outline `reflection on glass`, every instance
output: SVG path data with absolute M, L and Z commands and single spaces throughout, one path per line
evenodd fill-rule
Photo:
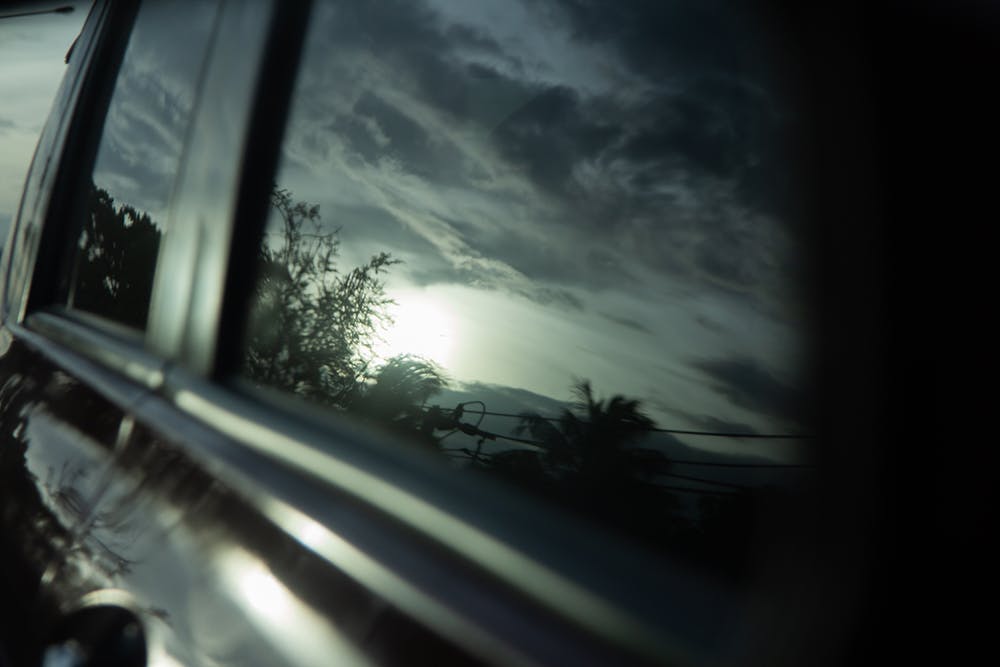
M 765 55 L 769 45 L 748 40 L 742 17 L 683 3 L 586 4 L 557 2 L 318 2 L 310 27 L 284 140 L 245 345 L 244 373 L 257 384 L 287 391 L 403 434 L 457 466 L 485 471 L 659 549 L 679 551 L 736 575 L 754 507 L 783 492 L 794 468 L 762 467 L 802 462 L 803 441 L 753 436 L 801 433 L 801 316 L 795 276 L 796 247 L 783 188 L 790 170 L 782 151 L 792 113 L 777 92 Z
M 185 136 L 191 116 L 202 62 L 205 57 L 217 4 L 216 0 L 183 1 L 147 3 L 140 8 L 115 84 L 104 124 L 82 221 L 67 274 L 63 278 L 67 305 L 141 330 L 145 327 L 160 238 L 168 217 L 168 206 L 179 164 Z
M 221 577 L 226 585 L 225 589 L 245 611 L 249 619 L 264 637 L 283 652 L 282 657 L 291 665 L 320 665 L 339 664 L 363 666 L 373 664 L 337 629 L 304 603 L 279 581 L 263 562 L 242 549 L 232 549 L 219 554 L 215 564 Z
M 161 232 L 148 215 L 127 205 L 117 204 L 105 190 L 91 186 L 87 216 L 78 241 L 67 301 L 67 306 L 105 316 L 117 322 L 141 329 L 145 327 Z

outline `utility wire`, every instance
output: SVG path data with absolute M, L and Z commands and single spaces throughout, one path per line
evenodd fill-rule
M 703 494 L 707 495 L 728 496 L 738 495 L 736 492 L 705 489 L 667 485 L 657 485 L 658 488 L 671 491 Z
M 663 473 L 663 476 L 689 481 L 714 485 L 740 490 L 747 490 L 751 488 L 745 485 L 738 484 L 707 479 L 698 477 L 690 476 L 674 473 Z
M 749 433 L 716 432 L 708 431 L 652 427 L 644 430 L 644 431 L 697 436 L 763 439 L 811 439 L 815 436 L 803 434 L 771 434 Z M 529 414 L 522 414 L 495 412 L 483 410 L 480 414 L 487 416 L 491 416 L 524 419 L 539 419 L 552 422 L 560 422 L 563 418 Z M 471 401 L 467 403 L 483 403 L 480 401 Z M 581 420 L 580 423 L 585 424 L 590 423 Z M 466 404 L 461 402 L 460 407 Z
M 736 463 L 681 460 L 667 457 L 672 464 L 677 464 L 712 467 L 747 468 L 797 468 L 806 469 L 815 468 L 816 466 L 812 464 L 761 463 Z
M 676 464 L 705 466 L 710 467 L 745 468 L 768 468 L 775 469 L 814 468 L 814 465 L 808 464 L 762 463 L 734 463 L 682 460 L 666 457 L 670 462 Z M 542 449 L 548 449 L 548 445 L 544 442 L 510 436 L 489 432 L 472 425 L 456 421 L 456 428 L 469 435 L 476 436 L 489 440 L 505 440 L 528 445 Z
M 449 436 L 459 430 L 466 434 L 489 440 L 505 440 L 548 450 L 548 444 L 544 442 L 504 435 L 483 430 L 478 427 L 486 415 L 513 417 L 520 418 L 524 415 L 516 415 L 509 413 L 496 413 L 483 410 L 472 413 L 480 416 L 476 425 L 460 422 L 456 419 L 447 420 L 452 428 L 445 437 Z M 671 463 L 696 466 L 753 469 L 751 468 L 774 469 L 809 469 L 816 467 L 811 464 L 759 463 L 738 463 L 683 460 L 668 457 Z M 424 408 L 425 412 L 435 412 L 438 419 L 443 418 L 444 409 L 435 406 L 430 408 Z M 462 414 L 465 403 L 460 403 L 453 413 Z M 483 401 L 468 401 L 469 404 L 475 403 L 485 407 Z M 554 418 L 542 417 L 542 419 L 558 421 Z M 437 428 L 446 428 L 449 426 L 442 425 Z M 713 435 L 702 432 L 696 432 L 705 435 Z M 666 431 L 666 429 L 652 429 L 655 430 Z M 786 437 L 798 437 L 796 436 L 782 436 Z
M 717 485 L 735 489 L 735 491 L 724 491 L 671 485 L 655 484 L 656 488 L 672 491 L 712 495 L 729 496 L 738 495 L 739 491 L 749 490 L 751 487 L 694 477 L 669 473 L 664 475 L 700 483 Z M 473 459 L 477 457 L 477 453 L 465 447 L 461 448 L 443 448 L 449 456 Z

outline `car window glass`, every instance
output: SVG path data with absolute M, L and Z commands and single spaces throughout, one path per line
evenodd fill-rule
M 802 409 L 803 315 L 786 140 L 794 118 L 767 44 L 736 11 L 690 3 L 448 2 L 417 2 L 318 2 L 312 17 L 277 170 L 243 347 L 241 375 L 257 386 L 280 390 L 394 433 L 466 474 L 485 474 L 610 527 L 625 538 L 735 575 L 742 571 L 754 506 L 788 498 L 808 455 Z
M 209 43 L 217 0 L 183 1 L 148 2 L 140 7 L 115 83 L 101 133 L 93 171 L 86 185 L 86 195 L 69 261 L 63 263 L 66 273 L 60 277 L 66 305 L 139 329 L 145 328 L 159 245 L 168 223 L 170 201 L 194 104 L 200 71 Z

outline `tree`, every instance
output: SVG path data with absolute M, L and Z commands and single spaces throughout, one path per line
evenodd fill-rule
M 571 475 L 592 486 L 605 486 L 665 472 L 668 466 L 667 458 L 660 451 L 636 446 L 637 442 L 652 430 L 656 424 L 640 409 L 640 401 L 617 394 L 606 400 L 596 400 L 589 380 L 581 380 L 574 385 L 573 392 L 575 399 L 571 409 L 566 409 L 556 422 L 532 413 L 523 413 L 515 433 L 528 435 L 544 444 L 545 452 L 542 458 L 545 464 L 560 476 Z
M 672 549 L 679 533 L 688 527 L 688 521 L 679 514 L 680 503 L 675 494 L 664 488 L 657 478 L 671 470 L 668 458 L 659 450 L 641 446 L 641 442 L 656 426 L 642 409 L 640 401 L 617 394 L 608 399 L 596 399 L 590 381 L 582 380 L 573 385 L 574 402 L 556 419 L 532 413 L 523 413 L 515 434 L 539 443 L 539 449 L 514 448 L 491 455 L 484 466 L 487 470 L 529 492 L 602 524 L 620 534 L 635 539 L 656 549 Z
M 445 386 L 445 378 L 438 366 L 417 357 L 405 355 L 381 362 L 373 352 L 381 331 L 392 322 L 386 308 L 394 302 L 385 294 L 383 277 L 397 261 L 384 251 L 373 256 L 364 265 L 342 272 L 339 265 L 339 230 L 325 228 L 317 206 L 295 201 L 288 190 L 276 187 L 271 194 L 272 220 L 281 226 L 265 236 L 259 248 L 258 275 L 245 343 L 244 368 L 247 375 L 261 385 L 278 388 L 328 406 L 351 412 L 399 430 L 417 430 L 421 403 Z
M 161 232 L 148 214 L 126 204 L 117 204 L 107 191 L 91 184 L 86 218 L 77 243 L 68 301 L 70 306 L 105 317 L 117 322 L 139 329 L 145 328 L 161 236 Z
M 359 385 L 347 399 L 346 408 L 362 418 L 417 439 L 424 444 L 436 446 L 437 440 L 433 435 L 434 426 L 423 407 L 426 400 L 443 389 L 447 382 L 442 371 L 435 365 L 419 357 L 411 355 L 399 355 L 390 359 L 374 371 L 365 383 Z

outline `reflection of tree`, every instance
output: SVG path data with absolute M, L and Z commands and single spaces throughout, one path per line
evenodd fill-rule
M 437 367 L 418 357 L 407 355 L 400 355 L 391 359 L 373 373 L 369 382 L 358 386 L 349 398 L 348 407 L 355 413 L 364 418 L 415 437 L 420 433 L 428 444 L 436 441 L 425 425 L 427 415 L 422 406 L 427 399 L 440 391 L 445 385 L 445 378 Z
M 126 204 L 117 204 L 108 192 L 103 189 L 92 185 L 89 195 L 88 214 L 78 240 L 69 305 L 139 329 L 145 328 L 161 233 L 148 214 Z
M 317 206 L 294 201 L 289 190 L 275 188 L 271 195 L 272 212 L 282 224 L 279 232 L 267 235 L 259 248 L 257 285 L 249 321 L 244 368 L 247 375 L 261 385 L 284 390 L 322 404 L 351 411 L 394 428 L 412 432 L 419 426 L 420 405 L 445 385 L 444 376 L 436 366 L 413 356 L 400 356 L 378 365 L 373 351 L 380 331 L 391 321 L 385 309 L 393 302 L 384 292 L 383 274 L 398 261 L 385 252 L 375 255 L 365 264 L 343 273 L 338 265 L 340 241 L 338 231 L 325 229 Z
M 548 468 L 559 473 L 576 475 L 584 484 L 602 487 L 622 481 L 645 477 L 655 472 L 666 472 L 667 461 L 660 451 L 633 446 L 654 427 L 654 422 L 641 411 L 639 401 L 616 395 L 606 401 L 595 399 L 590 382 L 585 380 L 577 383 L 574 388 L 575 400 L 572 410 L 566 409 L 556 424 L 536 414 L 524 413 L 515 433 L 528 434 L 544 444 L 545 451 L 541 458 Z
M 640 446 L 640 442 L 654 427 L 654 423 L 643 411 L 638 400 L 616 395 L 606 400 L 596 399 L 589 381 L 581 381 L 574 386 L 575 402 L 556 420 L 529 413 L 522 414 L 516 433 L 528 436 L 540 445 L 540 449 L 512 449 L 494 454 L 487 461 L 486 468 L 495 474 L 590 518 L 612 525 L 647 542 L 661 542 L 670 526 L 665 519 L 677 508 L 677 499 L 654 482 L 655 478 L 669 470 L 669 459 L 660 451 Z
M 363 265 L 343 272 L 339 264 L 339 231 L 324 228 L 318 206 L 295 201 L 288 190 L 275 188 L 271 195 L 271 211 L 281 228 L 263 238 L 258 255 L 258 274 L 245 345 L 244 370 L 252 380 L 264 386 L 280 389 L 318 403 L 351 411 L 397 430 L 416 432 L 421 425 L 419 405 L 446 385 L 442 371 L 428 361 L 403 355 L 377 364 L 373 349 L 380 331 L 390 322 L 386 309 L 392 300 L 385 294 L 383 276 L 396 261 L 383 251 Z M 92 185 L 87 217 L 78 240 L 68 305 L 139 329 L 145 328 L 161 232 L 148 213 L 115 201 L 106 190 Z
M 740 487 L 738 491 L 717 491 L 695 488 L 695 503 L 683 503 L 679 494 L 686 490 L 663 483 L 666 477 L 687 477 L 673 474 L 670 459 L 658 449 L 642 446 L 645 438 L 656 429 L 653 421 L 644 413 L 640 401 L 620 395 L 603 400 L 596 399 L 589 381 L 578 382 L 573 389 L 575 401 L 555 419 L 524 412 L 514 433 L 537 445 L 531 448 L 520 446 L 481 457 L 485 470 L 523 489 L 604 525 L 655 550 L 667 553 L 737 580 L 749 574 L 750 558 L 761 508 L 788 501 L 778 488 L 755 489 Z M 468 453 L 475 465 L 481 455 Z M 739 486 L 723 483 L 723 487 Z
M 0 360 L 3 382 L 0 386 L 0 602 L 0 656 L 5 649 L 11 664 L 40 664 L 40 651 L 47 631 L 58 616 L 50 591 L 59 591 L 61 600 L 73 600 L 94 587 L 92 564 L 98 562 L 91 543 L 82 535 L 80 520 L 92 510 L 89 499 L 77 486 L 90 474 L 77 463 L 69 463 L 75 450 L 45 449 L 45 434 L 33 445 L 30 424 L 56 418 L 65 428 L 59 437 L 73 441 L 109 442 L 116 432 L 120 415 L 98 395 L 85 389 L 77 381 L 53 368 L 48 360 L 17 342 Z M 113 550 L 103 548 L 104 561 L 127 566 L 128 562 Z M 42 447 L 29 457 L 29 446 Z M 34 474 L 28 464 L 32 458 L 36 464 Z M 40 467 L 42 462 L 49 464 L 47 471 Z

